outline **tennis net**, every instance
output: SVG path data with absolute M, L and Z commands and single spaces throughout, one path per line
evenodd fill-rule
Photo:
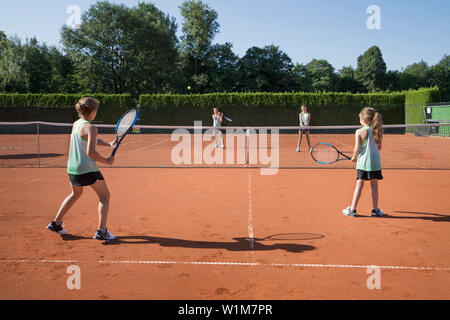
M 349 161 L 340 161 L 330 165 L 322 165 L 313 161 L 310 155 L 308 141 L 309 136 L 311 147 L 318 143 L 330 143 L 344 153 L 352 154 L 354 143 L 354 133 L 358 126 L 322 127 L 311 127 L 303 133 L 299 153 L 297 149 L 300 135 L 298 127 L 224 127 L 219 130 L 209 127 L 203 127 L 198 124 L 191 127 L 147 126 L 136 126 L 131 134 L 125 138 L 116 156 L 113 167 L 122 168 L 212 168 L 217 167 L 240 168 L 248 167 L 253 168 L 275 167 L 280 168 L 354 168 L 355 164 Z M 0 167 L 14 167 L 18 168 L 35 167 L 58 168 L 66 167 L 72 128 L 72 124 L 63 124 L 40 122 L 16 123 L 0 123 Z M 424 124 L 420 125 L 384 125 L 383 147 L 381 157 L 383 169 L 450 169 L 450 124 Z M 99 138 L 106 141 L 115 141 L 115 125 L 96 125 L 99 131 Z M 113 149 L 106 147 L 98 146 L 98 152 L 108 157 Z M 106 167 L 100 163 L 98 167 Z

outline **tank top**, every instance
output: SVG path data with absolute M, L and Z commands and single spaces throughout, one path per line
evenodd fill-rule
M 98 172 L 99 170 L 96 164 L 95 160 L 88 156 L 87 151 L 87 141 L 82 138 L 79 133 L 81 127 L 85 124 L 91 123 L 89 121 L 80 119 L 74 123 L 71 135 L 69 156 L 68 159 L 67 172 L 72 175 L 81 175 L 92 172 Z
M 214 117 L 214 125 L 212 126 L 217 127 L 221 127 L 220 118 L 220 117 L 218 114 L 215 119 Z
M 368 134 L 366 138 L 361 147 L 357 160 L 357 165 L 356 169 L 361 170 L 372 172 L 373 171 L 377 171 L 381 170 L 381 164 L 380 155 L 377 144 L 374 139 L 373 135 L 373 131 L 371 127 L 365 125 L 364 129 L 366 129 Z
M 306 126 L 307 122 L 309 121 L 309 117 L 310 117 L 309 113 L 303 113 L 302 111 L 301 116 L 301 126 Z

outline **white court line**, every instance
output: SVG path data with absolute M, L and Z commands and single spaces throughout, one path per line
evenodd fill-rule
M 373 268 L 397 270 L 433 271 L 450 271 L 450 267 L 435 267 L 413 266 L 394 266 L 372 265 L 362 265 L 330 264 L 311 264 L 289 263 L 269 263 L 247 262 L 213 262 L 191 261 L 163 261 L 141 260 L 101 260 L 93 263 L 100 264 L 131 264 L 168 265 L 198 265 L 221 266 L 238 266 L 261 267 L 281 267 L 304 268 L 340 269 L 364 269 Z M 8 259 L 4 260 L 0 260 L 0 263 L 56 263 L 54 264 L 63 263 L 70 263 L 81 264 L 90 262 L 75 260 L 32 260 L 22 259 L 18 260 L 12 259 Z
M 254 237 L 253 218 L 253 203 L 252 199 L 251 176 L 251 171 L 249 171 L 248 176 L 248 187 L 249 203 L 248 222 L 248 233 L 250 241 L 250 248 L 253 249 L 254 247 Z
M 21 187 L 37 182 L 41 180 L 43 180 L 43 178 L 39 178 L 32 180 L 25 183 L 24 183 L 1 189 L 0 188 L 0 193 L 6 191 L 17 188 Z
M 162 144 L 168 141 L 163 141 L 149 145 L 146 145 L 137 149 L 132 150 L 132 151 L 136 151 L 141 150 L 154 146 Z

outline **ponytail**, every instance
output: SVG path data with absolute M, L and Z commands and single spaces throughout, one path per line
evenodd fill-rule
M 374 139 L 379 146 L 382 141 L 383 133 L 382 120 L 382 116 L 380 113 L 376 112 L 374 115 L 373 120 L 371 125 L 373 132 Z

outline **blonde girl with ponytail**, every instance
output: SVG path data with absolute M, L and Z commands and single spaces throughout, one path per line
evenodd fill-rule
M 357 162 L 357 181 L 353 197 L 351 206 L 343 210 L 344 215 L 353 217 L 357 216 L 356 208 L 362 192 L 365 181 L 371 181 L 372 197 L 372 216 L 377 217 L 384 216 L 383 211 L 379 208 L 378 203 L 379 194 L 378 187 L 378 180 L 383 180 L 380 156 L 380 152 L 382 148 L 383 133 L 382 120 L 382 115 L 373 108 L 367 107 L 359 113 L 360 122 L 363 127 L 357 130 L 355 134 L 355 145 L 352 158 L 352 162 Z

